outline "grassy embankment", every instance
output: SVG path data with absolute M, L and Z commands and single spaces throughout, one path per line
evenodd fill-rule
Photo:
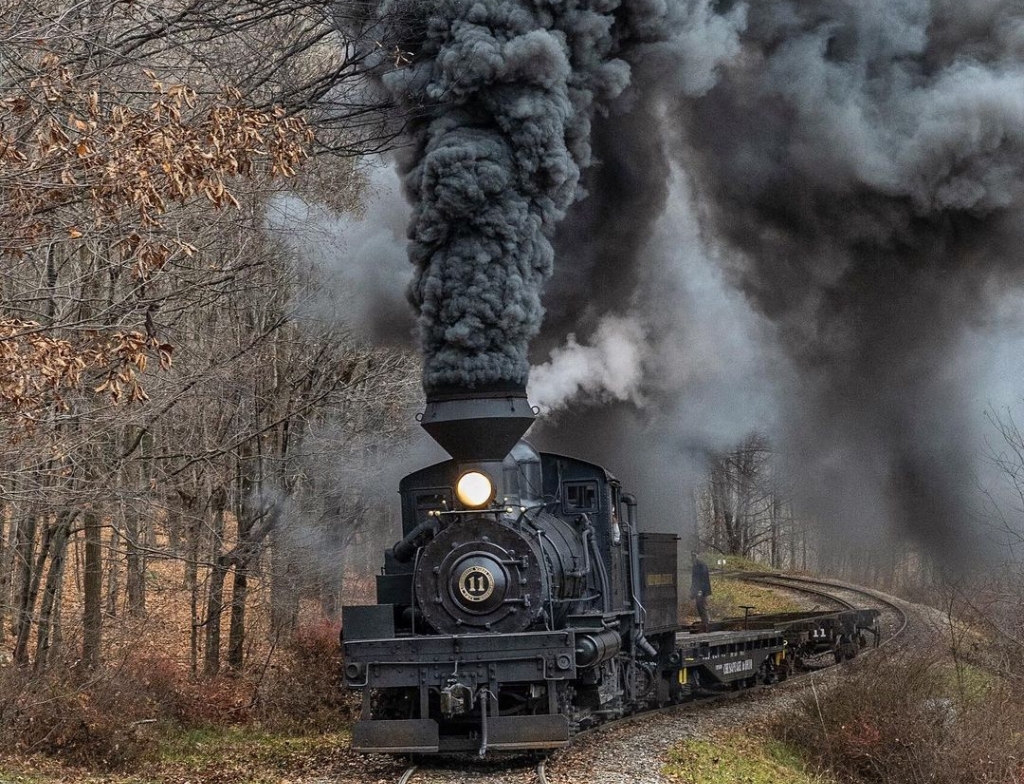
M 345 728 L 334 732 L 277 732 L 249 726 L 236 727 L 215 727 L 177 731 L 169 728 L 153 731 L 157 735 L 152 753 L 134 763 L 130 769 L 117 772 L 96 772 L 86 768 L 66 766 L 51 758 L 34 756 L 16 758 L 0 764 L 0 782 L 6 784 L 187 784 L 271 784 L 317 778 L 328 774 L 339 780 L 344 780 L 345 771 L 358 771 L 364 767 L 362 761 L 348 750 L 349 734 Z
M 801 784 L 828 784 L 839 781 L 851 784 L 903 784 L 926 781 L 930 784 L 989 784 L 1024 781 L 1024 688 L 1016 674 L 1023 658 L 1020 646 L 995 639 L 961 619 L 949 625 L 952 632 L 935 636 L 930 645 L 901 651 L 887 651 L 856 661 L 838 677 L 822 681 L 795 702 L 785 702 L 771 719 L 745 727 L 743 731 L 681 741 L 671 751 L 663 772 L 672 779 L 690 784 L 794 782 Z M 729 605 L 758 602 L 743 584 L 734 587 L 742 602 L 729 595 L 734 586 L 715 587 Z
M 669 759 L 662 772 L 670 779 L 688 784 L 772 784 L 825 784 L 831 781 L 809 771 L 799 756 L 789 747 L 778 741 L 745 733 L 729 733 L 702 739 L 688 739 L 675 746 L 669 753 Z

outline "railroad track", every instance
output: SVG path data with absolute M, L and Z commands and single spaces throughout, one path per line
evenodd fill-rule
M 513 776 L 515 781 L 532 784 L 549 784 L 546 774 L 546 759 L 541 759 L 535 766 L 531 763 L 524 763 L 512 757 L 505 765 L 500 764 L 494 767 L 493 774 L 503 782 L 510 781 Z M 397 784 L 416 784 L 414 778 L 418 772 L 432 779 L 440 777 L 450 777 L 452 781 L 466 782 L 466 771 L 457 769 L 439 766 L 433 766 L 428 762 L 422 765 L 414 764 L 405 769 Z M 531 768 L 533 776 L 530 780 Z
M 873 603 L 879 605 L 891 616 L 893 628 L 876 648 L 891 644 L 906 630 L 908 621 L 906 612 L 898 605 L 878 592 L 826 579 L 787 575 L 782 575 L 770 572 L 734 572 L 727 575 L 732 578 L 796 591 L 825 598 L 849 609 L 856 607 L 854 603 L 840 597 L 835 594 L 841 592 L 868 599 Z
M 734 572 L 724 576 L 824 598 L 848 610 L 863 605 L 863 600 L 859 605 L 836 594 L 841 593 L 868 599 L 871 603 L 882 606 L 890 616 L 892 629 L 879 643 L 878 648 L 888 645 L 907 629 L 907 616 L 903 609 L 889 599 L 868 589 L 858 588 L 828 580 L 769 573 Z M 688 710 L 749 695 L 752 689 L 704 695 L 688 701 L 630 715 L 575 733 L 573 742 L 589 735 L 597 735 L 632 723 L 649 719 L 655 716 Z M 471 781 L 465 768 L 459 769 L 451 767 L 451 762 L 435 758 L 428 758 L 417 764 L 410 765 L 398 780 L 398 784 L 416 784 L 443 781 L 460 782 Z M 546 774 L 546 759 L 542 759 L 536 764 L 514 757 L 491 766 L 494 781 L 509 782 L 520 784 L 549 784 Z M 822 670 L 812 670 L 789 678 L 785 684 L 794 684 L 819 674 Z M 479 770 L 479 763 L 475 761 L 471 765 Z M 488 779 L 474 776 L 482 781 Z

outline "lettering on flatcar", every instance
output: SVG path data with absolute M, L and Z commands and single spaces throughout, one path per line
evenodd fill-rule
M 724 675 L 730 675 L 754 669 L 752 658 L 740 661 L 728 662 L 724 663 L 722 671 Z
M 646 585 L 649 587 L 664 586 L 671 586 L 675 584 L 675 576 L 670 573 L 664 573 L 660 574 L 648 574 L 646 578 Z

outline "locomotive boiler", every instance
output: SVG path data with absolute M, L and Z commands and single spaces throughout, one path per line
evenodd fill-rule
M 562 746 L 579 729 L 653 705 L 680 700 L 702 688 L 771 680 L 784 671 L 785 640 L 776 629 L 680 633 L 675 535 L 639 532 L 637 502 L 605 468 L 579 459 L 538 451 L 521 438 L 535 417 L 521 389 L 432 394 L 420 423 L 453 458 L 414 472 L 400 482 L 402 537 L 385 555 L 374 605 L 343 608 L 344 675 L 347 686 L 362 691 L 362 713 L 353 728 L 352 747 L 358 751 L 396 753 L 538 749 Z

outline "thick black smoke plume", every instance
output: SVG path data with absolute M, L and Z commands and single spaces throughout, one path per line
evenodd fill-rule
M 696 409 L 686 401 L 698 384 L 677 384 L 676 363 L 688 361 L 685 345 L 671 340 L 680 331 L 707 348 L 685 287 L 668 285 L 674 252 L 663 243 L 650 254 L 649 235 L 671 200 L 670 162 L 685 174 L 703 249 L 722 264 L 729 279 L 770 323 L 784 361 L 773 436 L 803 475 L 801 504 L 861 532 L 875 518 L 898 522 L 942 553 L 964 552 L 961 530 L 973 490 L 977 417 L 986 402 L 972 399 L 974 363 L 963 351 L 1001 293 L 1019 285 L 1024 195 L 1024 10 L 1018 0 L 864 0 L 766 0 L 756 3 L 642 0 L 431 2 L 399 0 L 375 6 L 382 15 L 403 20 L 380 49 L 391 66 L 384 82 L 408 116 L 412 144 L 403 160 L 406 189 L 415 206 L 410 235 L 427 388 L 526 381 L 528 341 L 539 332 L 541 288 L 552 271 L 552 233 L 558 261 L 544 301 L 550 313 L 533 358 L 540 362 L 573 331 L 581 348 L 607 332 L 609 312 L 647 341 L 644 387 L 628 398 L 644 400 L 642 451 L 671 461 L 674 451 L 700 449 L 673 420 L 680 408 L 710 412 L 724 397 L 710 385 Z M 605 413 L 609 431 L 633 432 L 635 408 L 622 405 Z M 629 464 L 628 437 L 594 458 Z M 579 415 L 592 448 L 593 411 Z M 603 374 L 612 352 L 588 354 Z M 679 247 L 678 258 L 692 256 L 693 246 Z
M 916 537 L 945 555 L 966 556 L 972 547 L 962 536 L 974 485 L 972 423 L 968 366 L 957 354 L 967 328 L 984 321 L 994 286 L 1020 283 L 1024 193 L 1024 11 L 1019 2 L 964 3 L 929 0 L 847 3 L 777 0 L 752 4 L 742 52 L 704 100 L 677 104 L 683 154 L 710 201 L 709 218 L 717 233 L 742 253 L 735 277 L 750 299 L 779 326 L 779 335 L 799 372 L 785 422 L 791 450 L 816 473 L 811 501 L 830 509 L 839 500 L 849 523 L 878 514 L 903 522 Z M 881 509 L 870 503 L 881 492 Z
M 649 182 L 654 193 L 666 174 L 659 151 L 677 159 L 691 178 L 706 236 L 728 263 L 729 277 L 770 321 L 793 370 L 781 399 L 778 429 L 793 465 L 802 468 L 802 506 L 849 525 L 851 539 L 880 519 L 896 522 L 942 555 L 969 556 L 976 539 L 963 536 L 976 480 L 976 426 L 985 403 L 973 399 L 972 362 L 961 354 L 969 330 L 984 326 L 994 295 L 1020 283 L 1024 190 L 1024 6 L 1005 0 L 965 3 L 930 0 L 860 2 L 768 0 L 750 5 L 738 52 L 720 71 L 717 83 L 699 98 L 665 91 L 658 73 L 638 72 L 639 90 L 663 101 L 662 147 L 639 161 L 636 152 L 652 148 L 650 125 L 641 135 L 617 135 L 616 146 L 601 150 L 615 161 L 631 160 L 630 179 Z M 605 230 L 584 211 L 627 214 L 637 203 L 610 191 L 594 195 L 605 204 L 582 204 L 567 220 L 558 244 L 570 254 L 583 235 L 596 247 L 622 229 Z M 642 291 L 653 261 L 618 242 L 619 279 L 633 287 L 617 293 L 620 303 Z M 599 274 L 571 283 L 583 302 L 591 289 L 608 299 Z M 562 317 L 568 323 L 586 312 L 571 307 Z
M 581 194 L 579 173 L 592 163 L 591 122 L 595 111 L 621 95 L 631 80 L 630 56 L 668 36 L 682 19 L 674 6 L 646 0 L 396 0 L 380 4 L 380 17 L 399 21 L 392 45 L 403 64 L 386 75 L 383 82 L 408 115 L 411 144 L 401 162 L 406 189 L 413 205 L 410 254 L 416 272 L 409 296 L 417 310 L 425 356 L 424 385 L 427 390 L 450 386 L 474 388 L 499 383 L 526 384 L 529 367 L 527 345 L 541 327 L 541 288 L 552 272 L 553 252 L 550 237 L 566 210 Z

